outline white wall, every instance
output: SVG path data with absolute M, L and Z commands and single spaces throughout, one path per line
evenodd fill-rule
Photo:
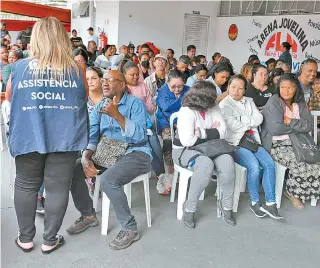
M 194 11 L 200 11 L 200 15 L 205 15 L 210 16 L 208 51 L 207 56 L 211 57 L 214 52 L 213 45 L 215 41 L 214 35 L 215 31 L 213 27 L 220 7 L 218 1 L 207 1 L 203 2 L 193 1 L 172 1 L 168 2 L 160 1 L 122 2 L 121 0 L 120 5 L 119 30 L 119 45 L 132 43 L 136 46 L 145 42 L 149 41 L 155 44 L 164 54 L 167 48 L 171 48 L 175 51 L 176 57 L 186 53 L 186 51 L 182 52 L 183 35 L 184 25 L 184 16 L 186 13 L 190 14 Z
M 88 33 L 87 29 L 91 26 L 91 18 L 89 17 L 85 17 L 87 18 L 81 18 L 71 19 L 71 31 L 74 29 L 76 29 L 78 33 L 78 36 L 82 38 L 85 45 L 87 45 Z M 71 38 L 71 33 L 70 36 Z
M 265 61 L 272 56 L 265 55 L 266 51 L 265 49 L 269 39 L 271 38 L 273 34 L 280 31 L 281 33 L 281 42 L 286 41 L 288 32 L 298 44 L 297 59 L 293 59 L 293 66 L 295 67 L 293 71 L 297 71 L 300 65 L 299 64 L 306 58 L 306 53 L 318 59 L 320 58 L 320 42 L 319 40 L 319 45 L 311 47 L 310 43 L 316 39 L 320 40 L 320 29 L 318 29 L 309 25 L 309 20 L 318 23 L 320 15 L 293 15 L 291 16 L 252 16 L 244 17 L 218 17 L 215 30 L 217 35 L 216 41 L 213 46 L 214 50 L 218 51 L 230 59 L 235 68 L 236 71 L 239 71 L 241 67 L 248 59 L 248 58 L 255 50 L 260 60 Z M 306 34 L 306 39 L 309 43 L 303 52 L 298 40 L 290 30 L 281 28 L 279 24 L 282 20 L 282 18 L 289 18 L 297 22 Z M 276 19 L 278 23 L 278 28 L 269 34 L 260 49 L 257 39 L 252 41 L 248 40 L 261 35 L 270 22 L 274 22 Z M 236 24 L 238 28 L 238 36 L 235 41 L 231 41 L 228 37 L 228 31 L 231 24 Z M 277 54 L 277 52 L 270 48 L 269 52 Z M 279 56 L 273 56 L 276 60 Z M 256 25 L 252 24 L 255 19 Z M 252 50 L 250 52 L 250 45 Z

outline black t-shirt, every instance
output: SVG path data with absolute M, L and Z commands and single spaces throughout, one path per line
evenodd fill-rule
M 82 42 L 82 38 L 80 37 L 74 37 L 70 38 L 71 41 L 74 46 L 76 47 L 75 43 L 77 43 Z
M 274 93 L 274 88 L 270 86 L 264 91 L 263 92 L 257 89 L 250 83 L 249 83 L 246 90 L 245 95 L 245 96 L 250 97 L 252 98 L 255 104 L 258 108 L 261 107 L 265 106 L 265 105 L 269 99 Z

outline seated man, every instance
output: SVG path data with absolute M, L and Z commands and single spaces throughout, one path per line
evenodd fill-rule
M 137 230 L 137 225 L 133 215 L 131 215 L 126 196 L 123 189 L 124 185 L 129 183 L 138 176 L 147 173 L 151 170 L 151 150 L 147 143 L 147 132 L 146 128 L 147 116 L 146 106 L 142 101 L 126 93 L 126 85 L 124 75 L 117 71 L 113 70 L 105 73 L 102 79 L 102 83 L 103 95 L 110 101 L 102 101 L 93 109 L 90 115 L 90 136 L 88 148 L 83 153 L 82 158 L 77 161 L 75 168 L 71 191 L 75 206 L 82 215 L 66 230 L 70 234 L 77 234 L 85 230 L 89 227 L 93 227 L 99 224 L 85 181 L 85 178 L 97 176 L 99 170 L 105 170 L 101 167 L 95 166 L 92 160 L 92 156 L 96 150 L 100 137 L 104 136 L 115 140 L 124 142 L 129 144 L 126 154 L 119 159 L 113 166 L 104 171 L 100 172 L 101 176 L 101 189 L 106 193 L 112 204 L 116 215 L 121 225 L 121 230 L 115 239 L 109 244 L 112 249 L 124 249 L 139 239 L 139 233 Z

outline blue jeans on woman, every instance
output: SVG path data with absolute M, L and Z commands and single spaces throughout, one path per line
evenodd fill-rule
M 265 202 L 275 202 L 275 165 L 274 161 L 270 155 L 263 147 L 259 147 L 258 152 L 253 152 L 247 149 L 241 147 L 235 151 L 235 162 L 247 169 L 247 183 L 252 203 L 253 202 L 259 202 L 260 171 L 260 165 L 263 170 L 262 184 L 265 194 Z

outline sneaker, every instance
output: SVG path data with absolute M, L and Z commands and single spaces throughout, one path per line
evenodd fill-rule
M 265 217 L 266 215 L 266 213 L 262 211 L 261 210 L 261 206 L 259 202 L 257 202 L 253 207 L 251 204 L 250 209 L 253 213 L 254 213 L 256 217 L 261 218 Z
M 218 202 L 218 206 L 220 210 L 222 213 L 223 218 L 224 222 L 228 224 L 228 225 L 235 226 L 236 224 L 236 222 L 233 216 L 233 212 L 231 208 L 231 210 L 225 210 L 223 207 L 222 202 L 220 199 Z
M 44 205 L 45 200 L 43 196 L 40 200 L 38 197 L 37 201 L 37 205 L 36 212 L 40 214 L 45 214 L 45 210 Z
M 66 231 L 71 235 L 76 234 L 78 234 L 86 230 L 87 228 L 91 227 L 95 227 L 99 225 L 99 222 L 96 216 L 92 217 L 94 218 L 84 216 L 80 216 Z
M 261 207 L 260 206 L 260 210 L 268 215 L 274 219 L 280 220 L 284 218 L 278 213 L 278 212 L 276 204 L 274 204 L 270 206 L 265 205 Z
M 164 195 L 168 195 L 169 193 L 168 189 L 166 188 L 165 181 L 165 174 L 161 174 L 158 178 L 158 180 L 156 188 L 158 190 L 159 194 Z
M 186 228 L 194 229 L 195 227 L 195 219 L 194 221 L 195 212 L 186 212 L 185 203 L 184 201 L 183 208 L 183 220 L 184 226 L 188 227 Z
M 134 242 L 139 240 L 140 239 L 139 232 L 137 231 L 127 231 L 121 230 L 115 239 L 109 244 L 110 248 L 114 249 L 115 250 L 119 250 L 124 249 L 128 247 Z
M 173 178 L 173 174 L 166 174 L 165 177 L 165 186 L 168 191 L 171 191 L 172 187 Z

